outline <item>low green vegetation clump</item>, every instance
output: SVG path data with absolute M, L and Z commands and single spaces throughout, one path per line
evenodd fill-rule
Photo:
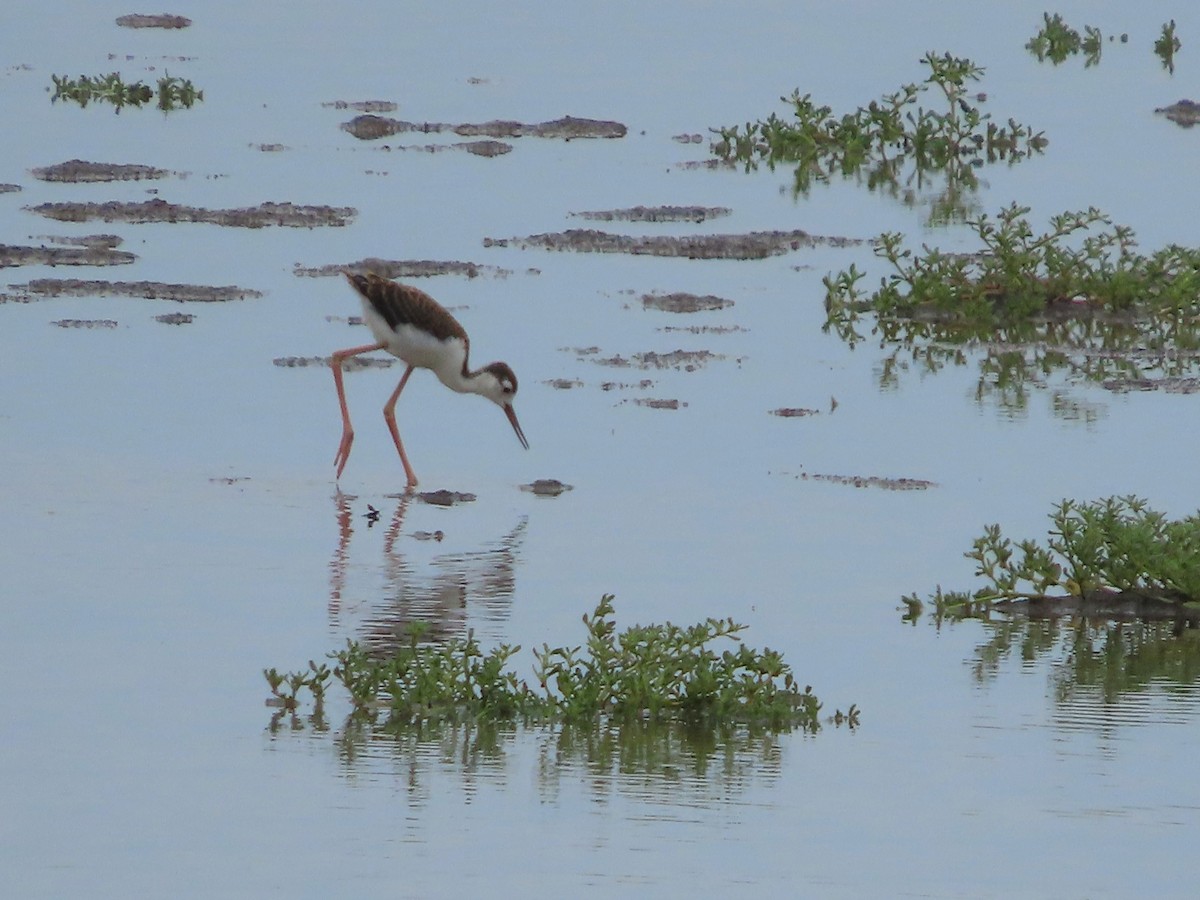
M 1084 26 L 1084 36 L 1065 22 L 1060 14 L 1043 13 L 1043 26 L 1025 46 L 1040 62 L 1048 59 L 1057 66 L 1071 56 L 1081 52 L 1085 55 L 1085 66 L 1089 67 L 1099 62 L 1102 48 L 1102 38 L 1100 30 L 1092 26 Z
M 1174 56 L 1181 48 L 1181 43 L 1175 32 L 1176 25 L 1173 19 L 1163 25 L 1161 33 L 1154 45 L 1154 53 L 1159 56 L 1163 67 L 1173 74 L 1174 70 Z
M 746 628 L 730 619 L 713 619 L 685 628 L 669 624 L 615 628 L 612 596 L 604 596 L 591 615 L 583 616 L 588 638 L 583 646 L 568 648 L 545 646 L 535 652 L 534 687 L 505 666 L 521 648 L 505 644 L 485 653 L 472 635 L 434 646 L 420 644 L 421 630 L 410 631 L 408 643 L 382 656 L 353 641 L 332 656 L 334 667 L 309 661 L 309 670 L 282 675 L 272 668 L 264 672 L 276 706 L 295 711 L 301 692 L 307 690 L 319 708 L 331 676 L 345 687 L 352 705 L 351 718 L 370 721 L 389 731 L 444 721 L 587 723 L 597 721 L 678 721 L 714 727 L 742 724 L 778 731 L 819 730 L 821 704 L 809 687 L 802 688 L 778 652 L 747 648 L 737 635 Z M 832 720 L 857 725 L 858 711 L 853 705 L 847 714 L 837 713 Z M 716 652 L 708 645 L 724 638 L 737 644 L 736 649 Z
M 780 164 L 796 164 L 794 190 L 797 195 L 807 193 L 814 180 L 825 180 L 838 173 L 846 177 L 866 175 L 867 186 L 910 198 L 931 172 L 946 176 L 946 188 L 935 204 L 937 220 L 953 219 L 962 202 L 961 194 L 979 186 L 973 168 L 999 160 L 1016 161 L 1043 150 L 1047 142 L 1042 133 L 1011 120 L 1000 126 L 979 108 L 986 98 L 971 87 L 983 78 L 984 70 L 968 59 L 929 52 L 922 61 L 930 73 L 923 82 L 904 85 L 898 90 L 840 117 L 798 90 L 782 101 L 791 105 L 791 120 L 773 113 L 765 120 L 715 129 L 719 137 L 711 149 L 722 160 L 741 162 L 750 170 L 762 162 L 773 168 Z M 939 99 L 935 109 L 921 105 L 921 97 L 931 90 Z
M 75 102 L 84 108 L 93 100 L 112 104 L 118 114 L 125 106 L 141 107 L 157 97 L 157 108 L 165 112 L 180 108 L 191 108 L 195 102 L 204 100 L 203 91 L 196 89 L 190 80 L 167 75 L 159 79 L 156 90 L 141 81 L 126 83 L 118 72 L 93 77 L 84 76 L 74 79 L 65 76 L 51 75 L 55 90 L 50 101 L 67 100 Z
M 997 606 L 1023 602 L 1053 613 L 1055 604 L 1069 612 L 1103 616 L 1114 611 L 1161 616 L 1167 614 L 1195 617 L 1200 613 L 1200 513 L 1172 521 L 1136 496 L 1119 496 L 1085 503 L 1063 499 L 1050 515 L 1052 526 L 1044 545 L 1031 540 L 1013 541 L 1002 534 L 999 524 L 989 525 L 964 556 L 977 562 L 976 575 L 987 583 L 973 593 L 937 591 L 931 599 L 937 616 L 968 617 Z M 903 598 L 911 618 L 919 615 L 925 603 L 914 594 Z
M 849 340 L 860 337 L 853 327 L 862 313 L 871 311 L 883 319 L 922 319 L 975 327 L 979 334 L 991 332 L 996 326 L 1029 319 L 1095 317 L 1131 321 L 1140 318 L 1167 318 L 1183 323 L 1200 314 L 1200 250 L 1171 245 L 1148 256 L 1138 253 L 1133 230 L 1116 224 L 1096 208 L 1053 216 L 1049 230 L 1036 234 L 1027 217 L 1030 208 L 1012 204 L 993 219 L 985 214 L 968 222 L 982 246 L 970 252 L 948 253 L 924 245 L 920 254 L 905 246 L 903 234 L 883 233 L 875 243 L 875 254 L 891 268 L 876 291 L 864 293 L 859 284 L 866 275 L 855 267 L 825 277 L 827 326 Z

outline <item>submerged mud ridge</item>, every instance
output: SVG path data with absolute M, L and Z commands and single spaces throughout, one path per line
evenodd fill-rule
M 1104 389 L 1117 393 L 1125 393 L 1133 391 L 1156 391 L 1160 390 L 1166 393 L 1191 394 L 1200 391 L 1200 378 L 1193 376 L 1166 376 L 1158 378 L 1140 377 L 1129 377 L 1109 379 L 1100 383 Z
M 857 488 L 876 487 L 891 491 L 912 490 L 923 490 L 937 486 L 935 482 L 921 479 L 909 478 L 894 478 L 875 476 L 816 474 L 802 473 L 796 477 L 802 480 L 822 481 L 853 486 Z
M 698 259 L 761 259 L 821 244 L 839 247 L 861 244 L 861 239 L 819 236 L 800 230 L 681 236 L 632 236 L 591 229 L 572 229 L 567 231 L 504 239 L 484 238 L 484 247 L 499 247 L 538 248 L 546 250 L 629 254 Z
M 648 369 L 671 369 L 690 372 L 698 370 L 711 361 L 727 359 L 723 354 L 717 354 L 707 350 L 679 350 L 663 353 L 653 351 L 633 354 L 630 359 L 617 355 L 612 357 L 591 359 L 597 364 L 612 367 Z
M 331 108 L 339 110 L 351 109 L 366 113 L 380 113 L 393 112 L 398 108 L 398 104 L 392 101 L 375 100 L 359 101 L 350 101 L 339 100 L 321 103 L 323 108 Z
M 998 600 L 989 604 L 990 608 L 1012 614 L 1022 614 L 1035 619 L 1051 619 L 1065 616 L 1126 621 L 1139 620 L 1178 620 L 1195 625 L 1200 622 L 1200 609 L 1183 605 L 1186 598 L 1180 594 L 1177 599 L 1132 591 L 1120 591 L 1112 589 L 1101 589 L 1087 592 L 1083 595 L 1043 596 L 1012 600 Z
M 623 209 L 571 212 L 572 217 L 603 221 L 670 222 L 693 222 L 698 224 L 712 218 L 731 215 L 731 209 L 726 207 L 676 206 L 668 206 L 646 207 L 641 205 Z
M 493 120 L 488 122 L 455 124 L 429 122 L 419 123 L 368 114 L 364 114 L 342 124 L 340 128 L 361 140 L 374 140 L 400 133 L 416 132 L 425 133 L 450 132 L 463 137 L 516 138 L 528 136 L 569 140 L 583 138 L 623 138 L 627 132 L 626 126 L 617 122 L 567 116 L 556 120 L 533 124 L 507 120 Z
M 770 414 L 775 416 L 787 418 L 798 417 L 805 417 L 820 414 L 820 410 L 809 408 L 782 407 L 771 410 Z
M 289 203 L 264 203 L 254 207 L 234 209 L 207 209 L 169 203 L 159 198 L 138 203 L 110 201 L 104 203 L 55 202 L 45 203 L 24 209 L 55 220 L 73 222 L 100 220 L 107 222 L 119 221 L 137 224 L 148 223 L 175 223 L 182 222 L 207 223 L 233 227 L 259 228 L 271 226 L 292 227 L 345 226 L 358 212 L 352 207 L 306 206 Z
M 642 298 L 643 308 L 676 313 L 689 313 L 718 310 L 734 306 L 734 301 L 712 295 L 697 295 L 685 292 L 675 292 L 668 294 L 645 294 Z
M 70 279 L 36 279 L 23 286 L 16 286 L 39 298 L 46 298 L 66 296 L 124 296 L 181 302 L 223 302 L 261 297 L 262 293 L 256 290 L 229 286 L 211 286 L 167 283 L 147 281 L 122 282 Z
M 670 410 L 677 410 L 688 406 L 687 402 L 675 399 L 633 398 L 621 401 L 623 403 L 631 403 L 653 409 Z
M 348 371 L 372 368 L 380 369 L 392 367 L 397 360 L 392 357 L 378 357 L 356 356 L 343 360 L 343 369 Z M 272 361 L 275 366 L 290 368 L 321 367 L 329 367 L 331 363 L 331 357 L 314 356 L 308 357 L 289 356 L 276 358 Z
M 462 275 L 472 279 L 485 273 L 500 278 L 512 274 L 510 270 L 488 265 L 459 261 L 411 260 L 391 260 L 369 257 L 355 262 L 339 264 L 329 264 L 313 267 L 295 266 L 293 271 L 296 276 L 320 277 L 341 275 L 343 271 L 364 275 L 372 271 L 381 277 L 390 279 L 431 277 L 441 275 Z
M 120 16 L 116 20 L 117 26 L 132 28 L 149 28 L 180 29 L 188 27 L 192 24 L 192 20 L 180 15 L 161 14 L 129 14 Z
M 138 258 L 133 253 L 114 249 L 110 246 L 94 245 L 63 247 L 5 245 L 0 243 L 0 268 L 30 265 L 105 266 L 130 264 Z
M 100 163 L 74 159 L 49 166 L 35 168 L 29 171 L 36 178 L 47 182 L 88 183 L 158 179 L 174 174 L 168 170 L 162 169 L 147 165 Z
M 73 319 L 62 319 L 51 322 L 52 325 L 64 328 L 91 329 L 113 329 L 117 328 L 119 324 L 116 320 L 106 319 L 93 320 Z
M 421 152 L 433 154 L 449 151 L 463 151 L 482 157 L 498 157 L 513 151 L 513 145 L 502 141 L 486 139 L 476 141 L 456 142 L 445 144 L 401 145 L 385 145 L 379 149 L 387 151 L 402 152 Z

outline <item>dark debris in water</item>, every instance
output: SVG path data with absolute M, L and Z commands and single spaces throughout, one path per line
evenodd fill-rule
M 223 302 L 262 297 L 261 291 L 233 286 L 211 286 L 167 283 L 147 281 L 123 282 L 71 279 L 36 279 L 23 286 L 14 286 L 23 289 L 28 293 L 27 299 L 67 296 L 125 296 L 149 299 L 183 302 Z
M 639 236 L 618 234 L 592 229 L 571 229 L 563 232 L 539 234 L 505 239 L 484 238 L 484 246 L 531 248 L 562 251 L 617 253 L 698 259 L 761 259 L 821 244 L 840 247 L 861 244 L 861 239 L 819 236 L 800 230 L 681 236 Z
M 558 496 L 567 491 L 573 490 L 573 486 L 562 482 L 556 479 L 538 479 L 531 483 L 519 486 L 522 491 L 531 492 L 538 496 L 542 496 L 551 497 Z
M 194 314 L 176 312 L 154 316 L 155 320 L 163 324 L 174 325 L 182 325 L 191 324 L 195 318 Z
M 685 292 L 674 292 L 667 294 L 646 294 L 642 296 L 643 309 L 652 309 L 674 313 L 690 313 L 723 309 L 734 305 L 734 301 L 712 295 L 697 295 Z
M 494 266 L 458 261 L 412 260 L 392 260 L 370 257 L 355 262 L 327 264 L 311 267 L 296 265 L 293 271 L 295 275 L 313 277 L 340 276 L 345 270 L 357 274 L 373 272 L 381 277 L 390 279 L 431 277 L 442 275 L 461 275 L 471 278 L 486 274 L 496 277 L 506 277 L 512 271 Z
M 400 133 L 452 133 L 462 137 L 517 138 L 526 136 L 569 140 L 583 138 L 623 138 L 627 132 L 626 126 L 617 122 L 567 116 L 556 120 L 532 124 L 509 120 L 494 120 L 482 123 L 467 123 L 457 124 L 430 122 L 417 123 L 369 114 L 364 114 L 342 124 L 341 128 L 360 140 L 374 140 Z
M 183 16 L 167 14 L 129 14 L 120 16 L 115 20 L 118 26 L 130 28 L 147 28 L 180 29 L 188 27 L 192 24 L 192 20 Z
M 725 207 L 681 206 L 664 206 L 648 207 L 639 205 L 634 207 L 621 209 L 571 212 L 571 216 L 592 220 L 607 221 L 618 220 L 636 222 L 691 222 L 699 224 L 709 219 L 731 215 L 731 210 Z
M 770 411 L 771 415 L 788 418 L 793 417 L 804 417 L 821 414 L 819 410 L 808 408 L 800 408 L 782 407 Z
M 132 253 L 105 246 L 41 247 L 0 244 L 0 268 L 31 265 L 68 266 L 99 266 L 122 265 L 133 263 L 137 257 Z
M 0 183 L 0 194 L 19 192 L 23 189 L 20 185 L 10 183 Z
M 174 173 L 167 170 L 147 165 L 102 163 L 74 159 L 57 164 L 32 169 L 31 173 L 34 177 L 47 182 L 86 183 L 160 179 Z
M 97 220 L 136 223 L 208 223 L 232 227 L 260 228 L 270 226 L 296 227 L 345 226 L 358 212 L 350 207 L 311 206 L 268 202 L 255 207 L 232 209 L 208 209 L 170 203 L 158 198 L 142 202 L 50 202 L 24 209 L 58 221 L 81 222 Z
M 1200 123 L 1200 102 L 1187 99 L 1181 99 L 1175 103 L 1165 107 L 1155 109 L 1155 113 L 1161 114 L 1182 127 L 1189 128 Z

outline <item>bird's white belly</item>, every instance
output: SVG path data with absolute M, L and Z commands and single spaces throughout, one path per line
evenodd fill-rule
M 451 338 L 443 341 L 412 325 L 400 323 L 394 331 L 376 310 L 363 298 L 364 320 L 377 340 L 386 345 L 386 350 L 409 365 L 432 370 L 443 383 L 452 386 L 461 379 L 467 348 L 461 339 Z

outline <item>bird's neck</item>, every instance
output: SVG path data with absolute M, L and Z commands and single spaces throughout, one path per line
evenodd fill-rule
M 445 386 L 459 393 L 484 394 L 488 388 L 488 381 L 492 376 L 483 370 L 466 371 L 464 366 L 448 371 L 438 371 L 437 375 Z

